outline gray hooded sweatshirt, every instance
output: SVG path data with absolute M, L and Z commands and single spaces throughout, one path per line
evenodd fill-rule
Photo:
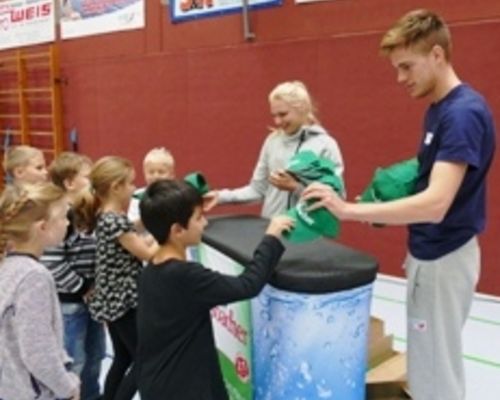
M 235 189 L 224 189 L 219 191 L 219 203 L 242 203 L 263 201 L 261 216 L 268 218 L 286 211 L 288 207 L 296 204 L 303 188 L 291 193 L 279 189 L 269 183 L 268 179 L 271 173 L 280 169 L 284 170 L 289 160 L 299 151 L 309 150 L 321 157 L 328 158 L 334 163 L 336 175 L 342 179 L 344 168 L 343 159 L 337 142 L 320 125 L 303 126 L 296 134 L 288 135 L 280 131 L 273 132 L 266 139 L 261 150 L 259 158 L 251 179 L 250 183 L 246 186 Z
M 0 400 L 49 400 L 70 398 L 79 384 L 76 376 L 67 372 L 65 366 L 70 360 L 64 350 L 61 311 L 52 276 L 47 269 L 31 256 L 19 254 L 7 256 L 0 264 Z

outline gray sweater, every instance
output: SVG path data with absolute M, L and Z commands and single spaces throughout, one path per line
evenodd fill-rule
M 78 382 L 76 376 L 67 372 L 65 366 L 70 360 L 63 347 L 62 317 L 53 279 L 49 271 L 35 259 L 28 255 L 9 255 L 0 265 L 0 400 L 48 400 L 69 398 L 78 386 Z
M 235 189 L 224 189 L 219 191 L 219 203 L 241 203 L 263 201 L 263 205 L 261 215 L 268 218 L 285 211 L 288 204 L 289 192 L 280 190 L 269 183 L 268 179 L 271 173 L 280 169 L 285 169 L 288 162 L 297 151 L 310 150 L 322 157 L 330 159 L 334 163 L 336 175 L 342 178 L 344 167 L 342 156 L 336 141 L 319 125 L 302 126 L 296 134 L 290 136 L 280 131 L 271 133 L 266 139 L 262 147 L 259 158 L 254 170 L 250 183 L 246 186 Z M 303 188 L 291 195 L 291 206 L 295 205 Z

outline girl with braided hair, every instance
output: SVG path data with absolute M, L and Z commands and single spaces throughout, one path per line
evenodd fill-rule
M 22 188 L 15 185 L 6 188 L 0 196 L 0 396 L 1 400 L 46 400 L 79 399 L 79 380 L 77 376 L 67 371 L 71 360 L 64 351 L 61 315 L 54 282 L 50 273 L 38 260 L 45 247 L 57 244 L 63 239 L 68 223 L 66 216 L 68 209 L 63 190 L 47 182 L 32 186 L 24 184 Z M 8 242 L 14 251 L 6 251 Z

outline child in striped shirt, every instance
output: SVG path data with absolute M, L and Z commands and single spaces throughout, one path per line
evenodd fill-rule
M 100 390 L 99 379 L 101 368 L 101 362 L 105 355 L 105 336 L 103 324 L 92 319 L 89 312 L 86 302 L 93 289 L 95 276 L 96 242 L 92 233 L 88 232 L 85 220 L 81 215 L 80 210 L 74 207 L 76 200 L 89 190 L 90 183 L 89 176 L 92 164 L 91 159 L 79 154 L 65 151 L 50 164 L 49 175 L 53 183 L 65 191 L 72 207 L 68 215 L 70 222 L 64 241 L 60 245 L 46 249 L 40 261 L 51 271 L 55 281 L 64 319 L 64 340 L 66 351 L 75 360 L 71 369 L 81 377 L 81 400 L 96 400 L 100 398 Z

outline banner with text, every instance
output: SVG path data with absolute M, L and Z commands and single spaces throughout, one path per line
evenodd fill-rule
M 236 12 L 240 11 L 242 8 L 242 0 L 170 0 L 170 12 L 172 21 L 179 22 L 197 18 L 220 16 L 227 13 Z M 248 0 L 249 8 L 254 8 L 281 5 L 283 0 Z
M 295 0 L 295 3 L 299 4 L 306 3 L 322 2 L 329 1 L 333 1 L 331 0 Z
M 60 15 L 61 37 L 67 39 L 113 32 L 144 28 L 145 24 L 145 0 L 59 0 L 61 9 Z
M 55 19 L 54 4 L 52 0 L 9 0 L 0 3 L 0 50 L 42 43 L 51 42 L 55 40 Z
M 224 305 L 217 306 L 211 310 L 211 316 L 215 340 L 218 352 L 220 365 L 230 400 L 253 400 L 252 377 L 252 342 L 251 309 L 250 301 L 241 301 Z M 228 275 L 239 275 L 243 270 L 242 266 L 224 254 L 206 244 L 202 243 L 196 249 L 192 249 L 190 258 L 199 261 L 206 267 Z

